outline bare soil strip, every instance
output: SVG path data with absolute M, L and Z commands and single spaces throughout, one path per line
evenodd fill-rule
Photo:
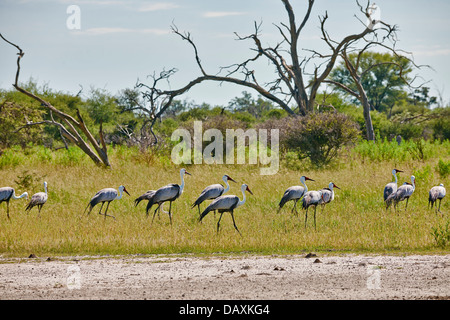
M 112 257 L 92 257 L 30 258 L 22 259 L 0 258 L 0 299 L 188 299 L 279 299 L 283 300 L 314 299 L 450 299 L 450 255 L 412 255 L 406 256 L 364 255 L 325 256 L 313 254 L 308 258 L 303 255 L 281 256 L 207 256 L 203 257 L 186 255 L 139 255 Z

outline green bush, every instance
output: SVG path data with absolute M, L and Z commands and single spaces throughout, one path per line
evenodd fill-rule
M 300 160 L 309 159 L 312 165 L 319 167 L 329 164 L 335 158 L 342 147 L 356 142 L 359 135 L 359 128 L 357 124 L 344 114 L 336 112 L 324 112 L 302 117 L 286 117 L 279 120 L 271 119 L 261 124 L 258 128 L 273 129 L 280 129 L 280 148 L 286 152 L 291 151 L 295 152 Z
M 450 161 L 444 161 L 441 159 L 439 159 L 438 163 L 435 168 L 435 169 L 439 174 L 442 178 L 446 178 L 449 174 L 450 176 Z

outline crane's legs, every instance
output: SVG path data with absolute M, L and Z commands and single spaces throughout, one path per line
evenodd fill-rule
M 297 199 L 294 201 L 294 205 L 292 210 L 291 213 L 293 213 L 295 209 L 295 217 L 296 216 L 298 216 L 298 212 L 296 208 L 297 203 L 299 199 Z
M 172 201 L 168 202 L 170 203 L 169 206 L 169 210 L 168 214 L 169 214 L 170 223 L 172 226 L 172 216 L 171 209 Z
M 309 206 L 306 210 L 305 217 L 305 227 L 306 229 L 307 221 L 307 215 Z
M 443 213 L 440 211 L 441 203 L 442 199 L 439 199 L 440 203 L 439 201 L 439 207 L 438 212 Z
M 234 228 L 236 229 L 240 236 L 242 236 L 236 225 L 234 217 L 233 211 L 231 211 L 231 215 L 233 222 Z
M 101 211 L 103 207 L 104 203 L 103 201 L 98 214 L 101 215 Z M 89 210 L 88 215 L 90 212 Z
M 220 224 L 221 219 L 223 215 L 223 213 L 222 211 L 218 221 L 217 226 L 217 234 L 219 232 Z
M 155 217 L 156 213 L 160 207 L 161 205 L 160 203 L 157 208 L 155 210 L 153 215 L 151 224 L 153 224 L 153 221 Z
M 315 208 L 314 211 L 314 227 L 316 231 L 316 213 L 317 205 L 313 208 Z
M 109 206 L 111 202 L 112 201 L 108 201 L 106 209 L 104 213 L 105 218 L 105 220 L 107 216 L 111 217 L 115 219 L 115 217 L 111 215 L 108 215 L 107 213 Z
M 408 197 L 406 200 L 405 212 L 406 211 L 409 199 Z
M 10 220 L 9 211 L 9 201 L 5 202 L 7 203 L 7 216 L 8 220 Z

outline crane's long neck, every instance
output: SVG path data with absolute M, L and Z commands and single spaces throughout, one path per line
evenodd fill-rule
M 243 198 L 242 200 L 238 202 L 237 207 L 242 205 L 246 202 L 245 189 L 243 188 L 241 188 L 241 193 L 242 191 Z
M 20 199 L 26 196 L 27 194 L 26 192 L 19 196 L 16 196 L 15 191 L 13 188 L 12 200 L 13 199 L 15 200 Z
M 48 194 L 47 186 L 48 185 L 44 184 L 45 193 Z
M 304 179 L 300 179 L 300 182 L 303 184 L 304 188 L 304 193 L 308 192 L 308 189 Z
M 180 187 L 180 196 L 183 191 L 185 183 L 184 180 L 184 174 L 181 170 L 180 173 L 181 182 Z
M 229 186 L 228 180 L 227 178 L 223 178 L 224 183 L 225 181 L 226 187 L 224 190 L 223 194 L 227 193 L 230 189 L 230 184 Z
M 123 194 L 123 189 L 119 189 L 119 193 L 115 199 L 118 200 L 120 200 L 122 198 Z
M 397 172 L 393 172 L 393 174 L 395 181 L 396 186 L 398 182 L 397 178 L 396 173 Z

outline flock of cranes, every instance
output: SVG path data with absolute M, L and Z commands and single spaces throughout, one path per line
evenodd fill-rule
M 192 205 L 191 209 L 198 207 L 199 222 L 209 213 L 218 211 L 220 215 L 217 226 L 218 233 L 223 213 L 230 212 L 235 230 L 240 234 L 234 218 L 234 210 L 246 203 L 246 192 L 254 195 L 246 183 L 241 185 L 242 199 L 235 195 L 224 195 L 231 189 L 228 181 L 237 182 L 225 174 L 222 179 L 227 187 L 220 184 L 213 184 L 206 187 Z M 296 207 L 298 201 L 302 199 L 302 207 L 305 211 L 305 226 L 306 228 L 309 207 L 314 207 L 314 228 L 316 228 L 316 214 L 317 206 L 322 206 L 322 213 L 326 204 L 334 200 L 334 188 L 340 189 L 335 183 L 330 182 L 327 188 L 309 191 L 305 181 L 316 181 L 306 176 L 300 176 L 301 186 L 292 186 L 286 189 L 279 203 L 278 213 L 288 201 L 294 201 L 291 213 L 299 214 Z M 170 222 L 172 225 L 172 203 L 182 195 L 185 186 L 184 175 L 192 175 L 183 168 L 180 172 L 181 184 L 168 184 L 156 190 L 149 190 L 135 200 L 135 207 L 143 200 L 148 201 L 146 209 L 147 217 L 151 208 L 156 204 L 156 208 L 153 213 L 152 224 L 155 215 L 161 211 L 169 215 Z M 405 211 L 408 204 L 409 199 L 415 190 L 415 176 L 411 175 L 411 183 L 407 182 L 398 187 L 397 173 L 404 172 L 398 169 L 393 169 L 392 174 L 395 181 L 389 183 L 385 186 L 383 194 L 386 210 L 393 204 L 396 211 L 399 202 L 406 200 Z M 88 216 L 97 204 L 101 203 L 99 214 L 105 217 L 115 217 L 107 214 L 109 206 L 112 201 L 121 199 L 124 192 L 130 196 L 125 186 L 120 185 L 117 190 L 113 188 L 106 188 L 99 191 L 92 197 L 84 211 L 88 210 Z M 435 210 L 440 212 L 441 202 L 446 195 L 446 191 L 443 184 L 430 188 L 428 207 L 435 205 Z M 36 206 L 39 214 L 48 197 L 47 182 L 44 182 L 44 192 L 39 192 L 33 195 L 24 211 L 29 211 Z M 28 192 L 24 193 L 17 197 L 14 189 L 10 187 L 2 187 L 0 191 L 0 204 L 5 201 L 7 205 L 7 216 L 9 220 L 9 201 L 24 198 L 28 199 Z M 207 200 L 213 200 L 201 213 L 200 205 Z M 169 211 L 164 211 L 163 206 L 164 202 L 169 202 Z M 102 213 L 103 205 L 107 203 L 106 210 Z M 439 199 L 439 208 L 436 204 Z

